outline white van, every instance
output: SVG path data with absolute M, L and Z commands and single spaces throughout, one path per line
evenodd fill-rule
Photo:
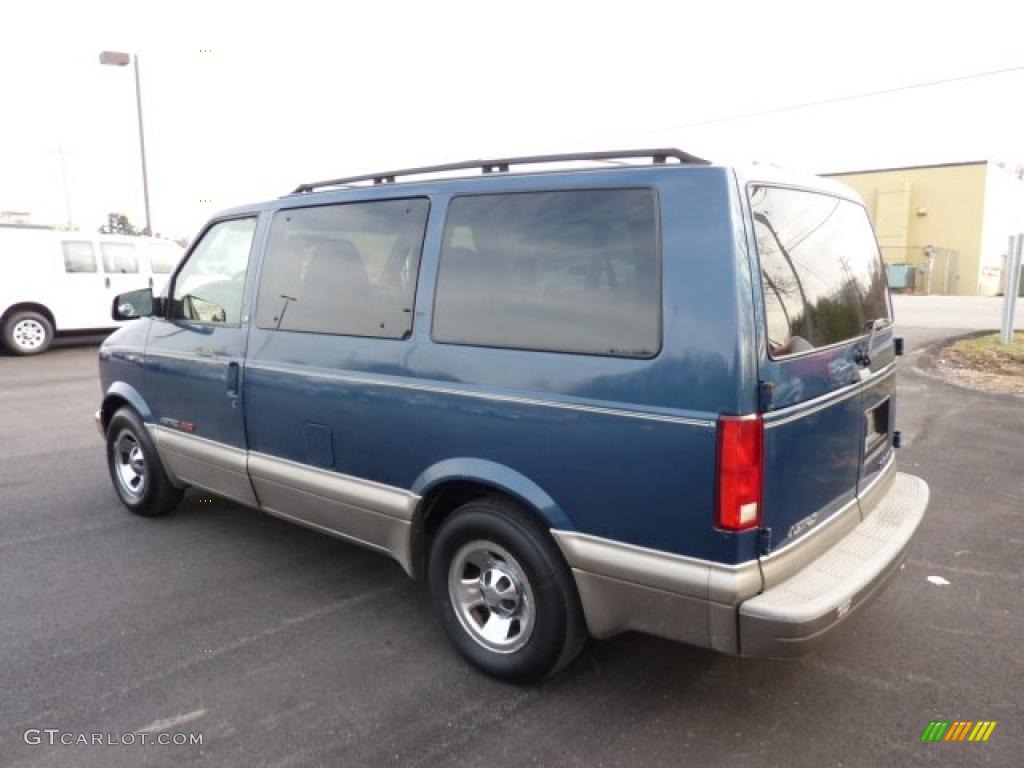
M 46 350 L 56 333 L 109 329 L 122 324 L 112 320 L 111 309 L 114 297 L 126 291 L 150 287 L 158 296 L 185 250 L 175 243 L 157 238 L 58 231 L 41 227 L 0 225 L 0 333 L 7 349 L 18 355 L 38 354 Z

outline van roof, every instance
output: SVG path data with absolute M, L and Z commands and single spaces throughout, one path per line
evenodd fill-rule
M 829 194 L 863 204 L 859 194 L 853 189 L 837 180 L 816 175 L 807 172 L 766 163 L 751 163 L 731 166 L 735 173 L 740 186 L 762 184 L 792 187 Z
M 833 195 L 861 203 L 860 198 L 854 190 L 838 181 L 770 164 L 718 164 L 675 148 L 627 150 L 483 159 L 389 171 L 381 171 L 353 176 L 301 184 L 288 194 L 276 199 L 236 207 L 219 212 L 212 218 L 220 218 L 257 212 L 280 204 L 281 200 L 293 201 L 299 198 L 313 202 L 343 191 L 364 189 L 407 188 L 420 194 L 424 185 L 485 178 L 512 177 L 520 178 L 558 173 L 584 173 L 635 170 L 657 168 L 661 171 L 682 171 L 697 167 L 727 169 L 734 173 L 740 186 L 762 183 L 801 188 Z M 650 158 L 651 164 L 624 161 Z M 525 170 L 512 170 L 514 166 L 528 166 Z M 481 172 L 477 174 L 457 172 L 474 170 Z

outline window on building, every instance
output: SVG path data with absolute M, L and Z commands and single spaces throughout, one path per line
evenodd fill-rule
M 823 194 L 769 187 L 754 187 L 750 194 L 760 264 L 768 330 L 769 352 L 776 358 L 807 351 L 854 338 L 866 333 L 875 320 L 890 318 L 888 293 L 884 268 L 866 211 L 854 202 Z
M 283 330 L 396 339 L 406 338 L 411 332 L 418 271 L 429 206 L 426 198 L 351 203 L 282 210 L 274 215 L 264 262 L 256 316 L 258 327 Z
M 62 246 L 63 250 L 65 271 L 69 273 L 94 273 L 98 271 L 97 262 L 93 244 L 87 241 L 63 241 Z
M 642 358 L 655 356 L 660 348 L 661 283 L 655 194 L 650 189 L 611 189 L 538 192 L 457 197 L 450 202 L 439 268 L 432 334 L 435 341 L 471 345 Z

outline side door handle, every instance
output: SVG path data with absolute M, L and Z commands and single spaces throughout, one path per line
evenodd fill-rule
M 105 282 L 105 288 L 109 289 L 111 285 L 110 278 L 109 276 L 105 276 L 104 280 Z
M 233 361 L 228 363 L 227 378 L 227 394 L 233 401 L 237 401 L 239 394 L 239 378 L 240 370 L 239 363 Z

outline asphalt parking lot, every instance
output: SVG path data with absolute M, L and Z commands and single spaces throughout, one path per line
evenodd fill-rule
M 903 358 L 897 417 L 904 436 L 900 465 L 931 484 L 932 504 L 901 574 L 867 613 L 854 619 L 819 653 L 794 662 L 741 660 L 634 634 L 592 644 L 567 673 L 539 687 L 519 688 L 495 682 L 473 671 L 453 653 L 429 612 L 424 586 L 408 581 L 397 565 L 383 557 L 223 501 L 192 492 L 175 515 L 155 521 L 134 517 L 120 507 L 105 472 L 102 445 L 90 419 L 98 401 L 95 345 L 70 345 L 34 359 L 0 359 L 0 766 L 218 765 L 584 766 L 659 765 L 798 766 L 967 765 L 1020 766 L 1024 724 L 1024 403 L 964 390 L 922 376 Z M 147 728 L 202 734 L 202 746 L 55 746 L 26 744 L 22 734 L 29 728 L 121 734 Z M 920 743 L 921 733 L 933 719 L 997 720 L 988 743 Z M 905 330 L 911 346 L 935 337 L 934 330 Z

